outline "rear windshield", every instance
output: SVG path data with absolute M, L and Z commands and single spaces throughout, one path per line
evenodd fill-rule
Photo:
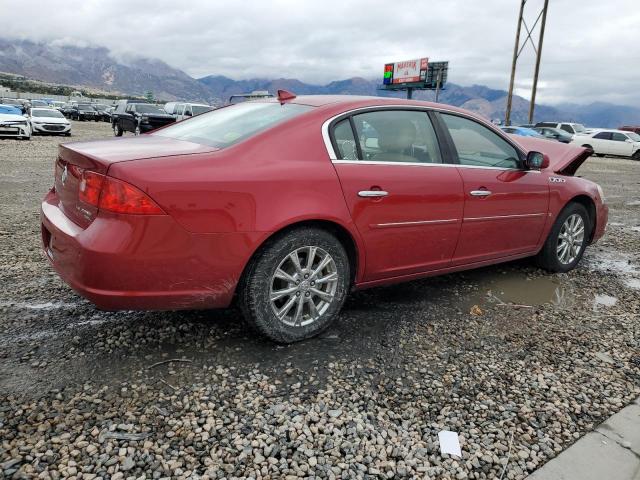
M 214 110 L 193 118 L 187 122 L 180 122 L 156 132 L 156 135 L 222 148 L 233 145 L 275 125 L 308 111 L 313 108 L 307 105 L 271 103 L 258 103 L 248 102 Z
M 200 106 L 194 105 L 193 104 L 192 109 L 194 115 L 197 115 L 213 110 L 213 107 L 207 106 Z
M 146 104 L 136 104 L 135 106 L 135 110 L 139 113 L 161 114 L 165 114 L 166 112 L 158 106 Z

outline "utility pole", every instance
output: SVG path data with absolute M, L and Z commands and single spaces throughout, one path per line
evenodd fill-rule
M 544 0 L 544 4 L 531 28 L 529 28 L 525 20 L 524 15 L 525 4 L 529 0 L 521 0 L 518 19 L 518 23 L 512 61 L 511 74 L 505 117 L 505 125 L 511 125 L 511 115 L 514 86 L 518 60 L 527 43 L 529 43 L 536 55 L 536 61 L 531 100 L 529 110 L 529 123 L 533 122 L 535 107 L 535 102 L 540 68 L 542 49 L 546 23 L 549 0 Z M 534 43 L 532 37 L 535 30 L 540 22 L 540 29 L 537 48 Z M 526 29 L 527 35 L 521 45 L 520 39 L 522 25 Z
M 516 32 L 516 36 L 513 54 L 509 89 L 508 94 L 505 121 L 505 126 L 510 126 L 510 120 L 511 113 L 513 92 L 515 79 L 516 68 L 518 56 L 518 52 L 520 41 L 520 36 L 523 17 L 524 9 L 527 0 L 521 0 L 521 4 L 519 12 L 518 23 Z
M 528 121 L 531 123 L 533 122 L 535 103 L 539 73 L 542 50 L 545 30 L 547 13 L 548 5 L 549 0 L 545 0 L 543 9 L 542 14 L 542 21 L 540 29 L 539 39 L 537 53 L 532 92 L 531 100 L 530 104 Z

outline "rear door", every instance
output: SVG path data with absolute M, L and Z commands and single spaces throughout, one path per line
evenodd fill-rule
M 600 154 L 615 154 L 615 146 L 611 140 L 612 132 L 600 132 L 592 136 L 592 142 L 589 142 L 593 148 L 594 152 Z
M 503 136 L 474 119 L 454 114 L 439 113 L 438 117 L 449 136 L 448 140 L 462 178 L 464 194 L 464 212 L 459 241 L 453 259 L 453 265 L 466 264 L 531 252 L 535 249 L 541 237 L 548 213 L 549 189 L 547 176 L 537 171 L 526 170 L 523 163 L 524 154 Z
M 460 229 L 463 206 L 462 182 L 456 167 L 444 163 L 435 131 L 427 111 L 392 109 L 386 108 L 359 113 L 334 123 L 330 129 L 336 157 L 334 163 L 350 213 L 363 239 L 366 249 L 365 282 L 440 269 L 450 265 Z

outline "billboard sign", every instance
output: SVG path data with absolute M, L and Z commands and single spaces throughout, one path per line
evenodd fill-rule
M 428 69 L 428 58 L 417 59 L 404 61 L 386 64 L 384 70 L 383 85 L 389 85 L 410 84 L 423 83 L 426 81 Z

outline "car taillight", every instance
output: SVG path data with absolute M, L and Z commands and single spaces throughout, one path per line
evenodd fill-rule
M 116 213 L 133 214 L 166 214 L 150 197 L 140 190 L 124 181 L 90 171 L 83 172 L 81 181 L 79 185 L 79 199 L 84 202 L 101 210 L 105 210 Z

